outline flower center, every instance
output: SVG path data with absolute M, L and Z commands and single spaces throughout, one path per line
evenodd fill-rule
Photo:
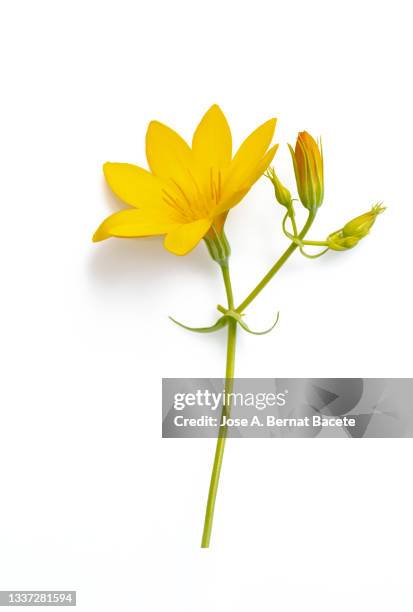
M 178 182 L 174 179 L 170 178 L 170 187 L 163 189 L 163 196 L 164 202 L 174 210 L 185 221 L 192 221 L 211 216 L 214 209 L 218 204 L 221 196 L 221 184 L 222 182 L 220 170 L 215 171 L 211 166 L 209 174 L 209 180 L 205 182 L 204 189 L 199 184 L 188 168 L 187 175 L 189 179 L 186 183 L 185 188 Z

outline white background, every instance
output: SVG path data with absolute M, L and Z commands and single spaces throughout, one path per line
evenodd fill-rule
M 411 481 L 413 448 L 411 440 L 230 440 L 226 451 L 211 550 L 198 549 L 214 445 L 212 440 L 160 440 L 161 377 L 223 376 L 226 333 L 197 337 L 170 324 L 167 314 L 193 325 L 212 323 L 224 294 L 219 274 L 202 244 L 188 257 L 178 258 L 165 251 L 159 238 L 91 244 L 91 235 L 102 219 L 120 206 L 104 186 L 100 165 L 107 160 L 145 164 L 143 139 L 148 121 L 155 118 L 169 124 L 189 139 L 200 117 L 212 103 L 219 103 L 229 119 L 236 144 L 262 121 L 278 116 L 276 166 L 283 181 L 293 184 L 287 145 L 302 128 L 323 137 L 326 169 L 326 198 L 310 236 L 319 240 L 380 199 L 389 207 L 366 240 L 350 253 L 333 253 L 313 262 L 296 255 L 248 311 L 248 322 L 257 328 L 268 326 L 279 308 L 280 324 L 268 337 L 239 336 L 237 376 L 277 377 L 411 376 L 411 186 L 412 149 L 411 26 L 408 1 L 216 1 L 7 1 L 2 2 L 0 23 L 1 83 L 1 327 L 2 374 L 0 426 L 0 589 L 78 589 L 78 609 L 87 612 L 194 612 L 233 610 L 347 612 L 412 611 L 411 569 L 413 499 Z M 286 246 L 270 185 L 263 179 L 228 217 L 227 232 L 233 248 L 232 271 L 238 301 L 250 290 Z

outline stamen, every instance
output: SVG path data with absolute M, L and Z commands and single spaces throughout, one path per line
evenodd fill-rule
M 222 179 L 220 170 L 217 171 L 217 180 L 214 180 L 213 173 L 213 169 L 211 166 L 210 171 L 210 182 L 211 194 L 211 198 L 214 202 L 215 206 L 218 205 L 219 201 L 221 197 L 221 181 Z
M 176 211 L 183 215 L 185 217 L 187 216 L 185 210 L 180 206 L 179 202 L 164 189 L 162 189 L 162 191 L 164 195 L 163 199 L 165 203 Z
M 185 193 L 178 183 L 173 179 L 170 180 L 175 184 L 175 185 L 182 195 L 186 203 L 187 203 L 188 207 L 192 214 L 194 214 L 194 212 L 191 201 L 190 201 Z
M 205 198 L 195 178 L 192 174 L 189 168 L 187 168 L 187 172 L 193 183 L 197 192 L 198 200 L 201 210 L 204 214 L 208 215 L 208 207 L 206 201 L 205 203 Z
M 214 188 L 213 173 L 213 169 L 214 168 L 210 167 L 210 183 L 211 195 L 211 199 L 214 199 Z

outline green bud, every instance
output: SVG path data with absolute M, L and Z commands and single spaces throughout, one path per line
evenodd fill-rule
M 341 229 L 329 235 L 326 242 L 330 249 L 338 251 L 347 250 L 356 246 L 361 239 L 367 236 L 376 219 L 377 216 L 383 212 L 385 208 L 379 204 L 375 204 L 370 211 L 353 219 L 349 222 Z
M 379 204 L 374 205 L 370 211 L 357 217 L 349 222 L 343 227 L 342 231 L 344 236 L 356 236 L 362 238 L 366 236 L 369 232 L 375 221 L 377 216 L 382 213 L 386 209 Z
M 284 186 L 278 178 L 273 168 L 269 168 L 265 174 L 265 175 L 271 182 L 274 186 L 275 196 L 278 202 L 289 210 L 291 209 L 292 198 L 290 193 L 288 189 Z
M 360 239 L 356 237 L 345 237 L 342 230 L 333 233 L 329 235 L 326 242 L 329 248 L 333 250 L 340 251 L 347 250 L 353 248 L 358 243 Z

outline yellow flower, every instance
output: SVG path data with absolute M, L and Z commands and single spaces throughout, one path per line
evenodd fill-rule
M 269 149 L 277 120 L 271 119 L 256 129 L 242 144 L 233 158 L 231 132 L 224 115 L 218 105 L 213 105 L 203 117 L 193 136 L 192 148 L 174 131 L 156 120 L 149 124 L 146 139 L 146 153 L 150 171 L 125 163 L 106 163 L 103 168 L 105 177 L 112 191 L 124 202 L 133 207 L 113 214 L 104 220 L 93 236 L 93 241 L 100 241 L 112 236 L 129 238 L 153 235 L 165 235 L 164 247 L 177 255 L 185 255 L 195 247 L 213 228 L 220 233 L 228 211 L 240 201 L 271 163 L 278 145 Z
M 322 203 L 324 195 L 324 179 L 323 156 L 321 142 L 318 144 L 310 134 L 304 131 L 299 133 L 294 151 L 291 145 L 288 145 L 292 156 L 296 180 L 297 187 L 299 194 L 300 200 L 307 209 L 315 212 Z

